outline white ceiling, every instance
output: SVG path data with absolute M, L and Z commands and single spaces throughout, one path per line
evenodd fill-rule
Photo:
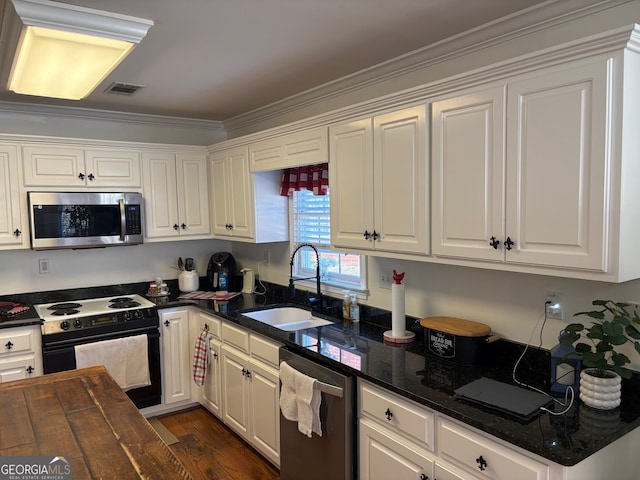
M 155 23 L 141 43 L 88 98 L 80 101 L 65 101 L 18 95 L 0 87 L 0 101 L 64 106 L 223 121 L 364 69 L 532 6 L 565 0 L 181 0 L 68 0 L 66 3 L 149 19 Z M 131 97 L 103 93 L 113 81 L 142 85 L 146 87 Z

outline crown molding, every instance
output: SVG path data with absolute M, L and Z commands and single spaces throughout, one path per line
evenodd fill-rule
M 70 118 L 80 120 L 106 121 L 141 125 L 185 128 L 206 129 L 213 132 L 225 133 L 223 122 L 218 121 L 155 115 L 82 108 L 57 106 L 48 106 L 17 102 L 0 102 L 0 112 L 27 115 L 41 115 Z
M 634 0 L 594 0 L 585 6 L 585 0 L 550 0 L 541 4 L 484 25 L 363 70 L 279 101 L 223 121 L 228 136 L 233 137 L 233 132 L 249 129 L 253 125 L 261 123 L 306 107 L 312 107 L 337 97 L 408 75 L 413 72 L 472 53 L 481 51 L 530 34 L 548 29 Z
M 477 87 L 492 82 L 500 82 L 514 75 L 533 71 L 543 68 L 601 55 L 613 56 L 625 49 L 640 54 L 640 24 L 630 25 L 524 55 L 415 87 L 351 105 L 291 123 L 232 138 L 209 146 L 209 152 L 224 148 L 229 148 L 322 126 L 343 121 L 374 115 L 385 110 L 402 108 L 426 102 L 435 96 L 445 95 L 457 90 Z

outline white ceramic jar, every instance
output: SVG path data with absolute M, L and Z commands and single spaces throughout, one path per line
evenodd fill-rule
M 199 286 L 199 277 L 197 271 L 193 270 L 189 271 L 185 270 L 180 273 L 178 279 L 178 284 L 180 292 L 190 292 L 198 290 Z

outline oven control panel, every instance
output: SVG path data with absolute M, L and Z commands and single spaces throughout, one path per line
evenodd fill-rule
M 88 332 L 94 329 L 99 330 L 103 327 L 115 326 L 119 324 L 125 324 L 129 322 L 150 321 L 158 321 L 157 309 L 153 308 L 142 308 L 140 309 L 134 309 L 118 312 L 95 315 L 70 319 L 63 318 L 54 320 L 47 320 L 42 325 L 42 331 L 43 335 L 73 331 L 84 330 Z M 126 324 L 121 326 L 126 329 Z

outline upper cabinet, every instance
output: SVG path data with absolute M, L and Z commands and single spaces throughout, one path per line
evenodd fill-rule
M 157 152 L 143 152 L 143 164 L 145 215 L 146 228 L 144 237 L 149 241 L 165 241 L 175 239 L 187 239 L 210 238 L 209 204 L 206 155 L 202 153 L 183 153 L 159 151 Z
M 209 158 L 210 166 L 211 205 L 213 232 L 214 237 L 257 243 L 268 242 L 287 241 L 289 237 L 287 198 L 279 195 L 279 191 L 281 175 L 280 171 L 270 171 L 249 173 L 248 146 L 241 146 L 211 153 Z
M 252 193 L 250 185 L 251 177 L 247 155 L 247 147 L 238 147 L 233 149 L 215 153 L 210 156 L 210 182 L 212 193 L 211 209 L 212 213 L 212 228 L 214 236 L 226 236 L 250 239 L 255 235 L 251 219 L 251 213 Z
M 329 128 L 331 213 L 331 244 L 338 248 L 418 254 L 423 255 L 428 254 L 429 230 L 427 203 L 429 187 L 428 174 L 426 123 L 426 105 L 420 105 L 367 118 L 333 125 Z
M 14 145 L 0 145 L 0 198 L 3 202 L 0 202 L 0 248 L 5 249 L 28 247 L 28 238 L 26 209 L 22 202 L 26 200 L 26 195 L 21 195 L 18 155 L 18 147 Z
M 23 145 L 24 183 L 26 187 L 36 186 L 45 187 L 93 187 L 97 188 L 108 187 L 137 188 L 141 187 L 140 158 L 140 153 L 136 151 L 113 149 L 94 149 L 70 146 L 66 147 L 42 145 Z
M 291 167 L 324 163 L 328 161 L 327 127 L 322 127 L 306 130 L 256 142 L 249 145 L 250 168 L 251 172 L 275 170 Z
M 623 92 L 624 72 L 633 70 L 627 62 L 638 63 L 636 58 L 624 57 L 613 55 L 566 63 L 512 77 L 498 85 L 465 91 L 434 101 L 432 105 L 432 189 L 433 255 L 442 258 L 491 261 L 513 270 L 602 280 L 623 281 L 640 276 L 640 264 L 632 246 L 638 231 L 640 197 L 628 177 L 638 178 L 639 168 L 634 158 L 638 143 L 627 127 L 637 123 L 638 106 L 627 103 L 630 91 Z

